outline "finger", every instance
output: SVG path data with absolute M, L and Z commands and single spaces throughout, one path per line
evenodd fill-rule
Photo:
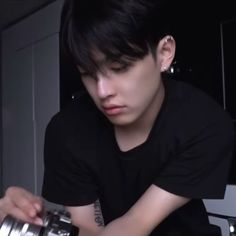
M 42 212 L 43 210 L 43 199 L 40 197 L 36 196 L 33 200 L 33 204 L 35 208 L 37 211 L 38 212 Z
M 30 215 L 24 213 L 21 209 L 17 208 L 15 208 L 13 212 L 10 215 L 15 218 L 18 219 L 23 222 L 34 223 L 35 225 L 36 221 L 37 223 L 36 218 L 33 218 L 29 216 Z
M 35 217 L 41 211 L 42 207 L 42 200 L 29 192 L 21 188 L 17 187 L 10 187 L 7 191 L 5 197 L 9 201 L 11 201 L 13 205 L 14 205 L 30 217 L 32 218 Z
M 33 223 L 39 225 L 43 225 L 43 219 L 39 217 L 37 217 L 33 219 Z
M 0 213 L 0 220 L 2 221 L 7 216 L 5 215 L 10 215 L 15 218 L 21 221 L 35 224 L 39 225 L 43 225 L 43 221 L 40 217 L 36 216 L 37 217 L 31 217 L 19 208 L 12 204 L 12 202 L 5 198 L 4 199 L 3 201 L 1 198 L 2 202 L 1 203 L 5 205 L 4 209 L 2 208 L 1 207 L 2 211 Z
M 5 195 L 4 198 L 0 199 L 0 222 L 4 219 L 6 215 L 11 215 L 11 216 L 20 220 L 24 222 L 27 222 L 42 225 L 43 223 L 42 219 L 40 217 L 36 216 L 35 212 L 40 211 L 42 208 L 42 199 L 39 197 L 37 197 L 28 192 L 23 190 L 23 189 L 16 187 L 12 187 L 7 190 Z
M 42 200 L 38 197 L 36 197 L 32 195 L 25 195 L 23 199 L 22 197 L 21 201 L 18 201 L 16 204 L 17 207 L 21 209 L 27 214 L 31 217 L 36 217 L 42 210 Z
M 31 221 L 27 215 L 21 210 L 16 207 L 12 202 L 11 199 L 4 197 L 6 198 L 1 199 L 1 220 L 5 220 L 3 219 L 8 215 L 10 215 L 15 218 L 18 218 L 24 221 Z

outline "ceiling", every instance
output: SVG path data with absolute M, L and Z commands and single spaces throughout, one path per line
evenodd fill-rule
M 0 33 L 4 29 L 8 27 L 9 25 L 13 24 L 31 13 L 36 11 L 46 5 L 56 0 L 0 0 Z M 194 13 L 198 11 L 195 9 L 199 8 L 201 13 L 204 9 L 207 14 L 216 12 L 216 13 L 221 19 L 228 18 L 236 15 L 234 6 L 233 2 L 236 0 L 221 0 L 214 4 L 214 7 L 207 8 L 205 4 L 203 4 L 204 0 L 193 1 L 185 0 L 179 0 L 177 4 L 183 6 L 183 10 L 186 6 L 191 5 L 194 9 Z M 201 14 L 195 18 L 198 19 Z
M 34 12 L 53 1 L 54 0 L 0 0 L 0 31 L 1 31 L 6 28 L 10 25 L 13 24 L 31 13 Z

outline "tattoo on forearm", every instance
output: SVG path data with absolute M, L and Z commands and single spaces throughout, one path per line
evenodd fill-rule
M 104 222 L 103 218 L 100 204 L 99 200 L 96 200 L 94 204 L 94 209 L 95 221 L 99 227 L 100 227 L 104 226 Z

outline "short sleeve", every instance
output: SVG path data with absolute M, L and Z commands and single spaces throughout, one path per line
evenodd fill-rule
M 182 138 L 180 142 L 179 147 L 175 153 L 170 157 L 158 176 L 155 180 L 154 184 L 174 194 L 191 198 L 223 198 L 227 182 L 232 155 L 235 140 L 234 135 L 234 127 L 230 120 L 226 119 L 225 121 L 223 118 L 222 123 L 212 121 L 199 129 L 195 129 L 194 134 L 189 135 L 190 132 L 186 132 L 185 139 Z M 193 123 L 188 126 L 194 127 L 194 123 Z
M 85 162 L 78 158 L 80 154 L 78 150 L 77 156 L 73 151 L 73 146 L 77 144 L 72 142 L 73 139 L 69 130 L 68 125 L 63 123 L 58 117 L 54 117 L 48 125 L 45 134 L 44 157 L 44 167 L 45 165 L 42 193 L 43 197 L 49 201 L 59 204 L 70 206 L 77 206 L 91 204 L 97 199 L 97 188 L 92 174 Z

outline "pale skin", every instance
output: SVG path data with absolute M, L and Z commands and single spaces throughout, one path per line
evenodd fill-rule
M 165 93 L 161 78 L 161 72 L 170 66 L 175 54 L 175 40 L 171 37 L 167 36 L 160 40 L 157 46 L 155 60 L 152 54 L 147 55 L 143 60 L 134 63 L 131 67 L 124 71 L 119 71 L 119 65 L 115 64 L 111 64 L 104 69 L 102 73 L 97 73 L 96 78 L 92 78 L 87 75 L 81 78 L 87 90 L 97 106 L 114 125 L 114 130 L 118 145 L 122 151 L 127 151 L 145 142 L 161 107 Z M 79 236 L 148 236 L 156 226 L 157 226 L 171 213 L 188 202 L 187 198 L 173 194 L 162 189 L 155 185 L 151 185 L 141 197 L 124 215 L 104 226 L 99 201 L 89 205 L 74 207 L 65 207 L 71 214 L 73 223 L 80 228 Z M 42 209 L 42 202 L 39 198 L 24 190 L 16 187 L 12 187 L 7 191 L 5 195 L 0 201 L 0 218 L 3 218 L 7 213 L 23 220 L 40 224 L 40 220 L 37 216 Z M 141 95 L 139 97 L 135 96 L 137 94 Z

